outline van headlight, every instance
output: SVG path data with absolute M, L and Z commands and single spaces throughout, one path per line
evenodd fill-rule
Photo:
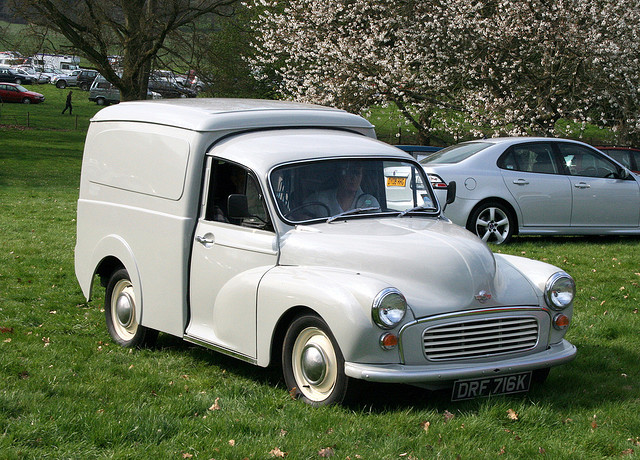
M 548 306 L 556 310 L 562 310 L 570 306 L 574 299 L 575 295 L 575 282 L 571 276 L 564 272 L 556 272 L 548 280 L 545 287 L 545 299 Z
M 406 300 L 399 290 L 392 288 L 385 288 L 376 297 L 373 302 L 372 309 L 372 316 L 373 320 L 377 326 L 383 329 L 391 329 L 400 323 L 404 317 L 407 307 Z

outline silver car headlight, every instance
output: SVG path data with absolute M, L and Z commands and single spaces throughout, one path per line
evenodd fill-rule
M 573 278 L 565 272 L 556 272 L 547 281 L 545 289 L 545 299 L 548 306 L 556 310 L 562 310 L 570 306 L 574 299 L 576 287 Z
M 372 309 L 372 317 L 376 325 L 383 329 L 391 329 L 400 323 L 404 317 L 407 307 L 406 299 L 399 290 L 392 288 L 385 288 L 376 297 L 373 302 Z

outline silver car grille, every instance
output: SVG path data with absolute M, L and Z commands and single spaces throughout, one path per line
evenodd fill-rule
M 534 317 L 504 317 L 500 318 L 470 320 L 434 326 L 424 330 L 423 335 L 424 353 L 427 359 L 440 361 L 447 360 L 477 358 L 502 354 L 522 352 L 534 348 L 538 342 L 539 329 L 538 322 Z

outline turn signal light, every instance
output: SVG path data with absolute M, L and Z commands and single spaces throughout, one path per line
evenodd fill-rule
M 553 324 L 556 329 L 562 330 L 566 329 L 569 325 L 570 321 L 569 317 L 563 314 L 559 314 L 554 317 Z
M 398 337 L 395 335 L 391 333 L 384 333 L 380 338 L 380 345 L 382 349 L 386 350 L 390 350 L 394 348 L 398 345 Z

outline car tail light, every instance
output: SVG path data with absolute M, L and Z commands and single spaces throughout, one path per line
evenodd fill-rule
M 446 189 L 447 185 L 445 181 L 437 175 L 435 174 L 427 173 L 428 177 L 431 183 L 433 189 Z

